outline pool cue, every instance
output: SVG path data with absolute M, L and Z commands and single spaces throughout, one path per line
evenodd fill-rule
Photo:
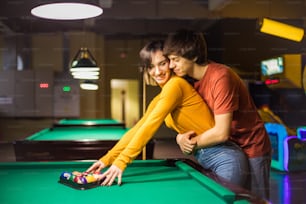
M 122 122 L 126 123 L 125 112 L 126 112 L 125 109 L 125 93 L 126 93 L 124 89 L 121 91 L 122 106 L 122 110 L 121 108 L 122 114 Z
M 142 83 L 143 81 L 142 86 L 143 84 L 142 93 L 143 91 L 142 95 L 143 93 L 142 97 L 143 107 L 143 111 L 142 115 L 144 115 L 146 110 L 146 85 L 143 75 L 142 78 Z M 146 144 L 143 148 L 142 153 L 142 160 L 146 160 Z

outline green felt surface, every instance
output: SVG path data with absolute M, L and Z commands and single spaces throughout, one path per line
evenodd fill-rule
M 92 127 L 88 128 L 78 127 L 72 127 L 58 128 L 54 127 L 56 128 L 49 128 L 42 130 L 27 138 L 25 139 L 30 140 L 76 140 L 80 141 L 99 140 L 118 140 L 125 134 L 128 129 L 127 129 L 120 127 Z
M 104 125 L 113 124 L 117 124 L 121 123 L 120 121 L 113 119 L 63 119 L 59 121 L 58 124 L 67 125 L 91 125 L 106 124 Z
M 168 166 L 164 160 L 151 160 L 141 161 L 136 160 L 125 171 L 123 177 L 123 185 L 120 186 L 114 185 L 110 187 L 99 187 L 87 190 L 77 190 L 58 183 L 60 174 L 64 171 L 84 171 L 93 163 L 89 162 L 52 162 L 40 163 L 36 162 L 6 163 L 0 163 L 0 203 L 5 204 L 24 204 L 28 203 L 35 204 L 48 204 L 63 203 L 68 204 L 91 203 L 89 204 L 102 203 L 110 203 L 114 204 L 119 203 L 139 204 L 152 203 L 157 204 L 213 203 L 233 203 L 235 194 L 209 178 L 201 174 L 181 161 L 176 162 L 174 166 Z

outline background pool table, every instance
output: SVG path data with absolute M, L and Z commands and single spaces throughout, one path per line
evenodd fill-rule
M 91 126 L 104 126 L 108 127 L 113 126 L 117 126 L 125 128 L 125 123 L 114 119 L 109 119 L 105 118 L 107 119 L 62 119 L 54 123 L 53 127 L 70 126 L 78 126 L 82 127 Z
M 152 203 L 156 204 L 171 203 L 175 204 L 196 203 L 250 203 L 250 201 L 259 201 L 258 199 L 244 191 L 233 190 L 218 183 L 211 177 L 207 175 L 192 162 L 188 161 L 172 160 L 135 160 L 132 164 L 127 167 L 123 177 L 123 185 L 119 186 L 115 185 L 111 187 L 101 187 L 85 190 L 78 190 L 59 183 L 58 182 L 60 174 L 64 171 L 85 171 L 93 162 L 26 162 L 0 163 L 0 190 L 1 194 L 0 199 L 0 203 L 11 204 L 37 204 L 66 203 L 64 204 L 105 203 L 114 204 L 119 203 L 148 204 Z M 244 197 L 239 196 L 244 194 Z
M 57 161 L 80 160 L 89 160 L 98 159 L 114 146 L 119 139 L 123 136 L 128 129 L 121 126 L 89 126 L 58 126 L 44 129 L 30 136 L 23 140 L 18 140 L 13 142 L 16 157 L 16 161 Z M 150 141 L 146 147 L 145 159 L 149 159 L 153 158 L 154 141 Z M 138 158 L 143 158 L 143 154 L 140 154 Z

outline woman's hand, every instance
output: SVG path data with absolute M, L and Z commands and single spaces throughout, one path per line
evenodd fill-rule
M 176 138 L 177 143 L 179 146 L 181 150 L 184 154 L 190 155 L 193 151 L 196 146 L 196 141 L 190 139 L 197 135 L 193 132 L 195 131 L 190 131 L 182 134 L 178 134 Z
M 111 186 L 115 180 L 117 178 L 118 178 L 117 183 L 119 185 L 121 185 L 123 171 L 121 169 L 114 165 L 111 165 L 109 169 L 99 176 L 98 180 L 103 180 L 103 183 L 102 181 L 101 185 L 106 186 Z
M 101 170 L 105 167 L 104 163 L 99 160 L 98 161 L 94 163 L 87 169 L 85 173 L 100 173 Z

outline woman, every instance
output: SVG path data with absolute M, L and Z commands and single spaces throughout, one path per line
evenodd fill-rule
M 163 41 L 153 41 L 145 46 L 140 52 L 140 57 L 143 63 L 144 72 L 144 76 L 147 83 L 152 84 L 156 83 L 162 88 L 160 93 L 151 101 L 146 112 L 136 125 L 128 131 L 108 153 L 102 157 L 89 168 L 86 172 L 92 172 L 99 171 L 107 166 L 111 167 L 102 174 L 99 179 L 104 179 L 101 185 L 111 185 L 117 177 L 118 179 L 118 184 L 121 185 L 122 174 L 128 164 L 132 162 L 134 158 L 138 155 L 146 144 L 153 136 L 164 120 L 167 126 L 180 133 L 192 130 L 197 134 L 204 132 L 214 126 L 214 121 L 210 111 L 202 99 L 187 81 L 179 77 L 175 76 L 169 68 L 169 60 L 163 54 Z M 193 145 L 189 147 L 192 149 Z

